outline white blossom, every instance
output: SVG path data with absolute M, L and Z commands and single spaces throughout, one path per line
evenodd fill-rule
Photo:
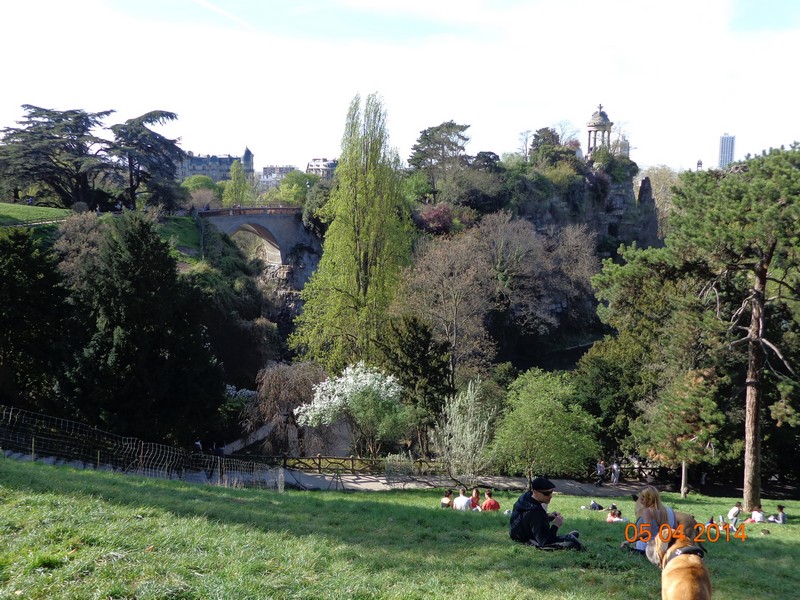
M 294 410 L 298 423 L 309 426 L 330 425 L 348 413 L 350 400 L 359 393 L 367 389 L 371 390 L 383 397 L 395 400 L 399 403 L 402 392 L 402 388 L 393 375 L 384 375 L 381 371 L 364 366 L 363 361 L 355 365 L 348 366 L 339 377 L 327 379 L 314 387 L 314 398 L 310 403 L 304 404 Z

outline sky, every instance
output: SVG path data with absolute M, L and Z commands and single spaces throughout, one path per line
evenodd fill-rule
M 378 93 L 387 112 L 390 143 L 406 160 L 421 131 L 450 120 L 469 126 L 467 154 L 519 152 L 521 132 L 566 122 L 586 148 L 586 124 L 599 104 L 631 144 L 631 158 L 643 168 L 664 164 L 676 170 L 693 169 L 700 159 L 706 168 L 717 166 L 721 134 L 735 135 L 735 159 L 800 140 L 796 75 L 792 66 L 800 35 L 800 3 L 795 0 L 315 0 L 4 0 L 0 5 L 0 127 L 13 126 L 24 117 L 23 103 L 58 110 L 115 111 L 104 123 L 112 125 L 157 109 L 177 113 L 179 120 L 156 129 L 196 154 L 241 155 L 247 146 L 254 153 L 256 170 L 274 164 L 304 168 L 312 158 L 338 158 L 347 110 L 354 97 Z

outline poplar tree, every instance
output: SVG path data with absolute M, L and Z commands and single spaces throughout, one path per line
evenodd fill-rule
M 222 203 L 224 207 L 245 206 L 249 197 L 249 186 L 241 164 L 238 160 L 233 162 L 230 171 L 230 180 L 226 182 L 222 198 Z
M 409 263 L 412 237 L 409 211 L 402 192 L 400 160 L 395 150 L 389 148 L 386 114 L 379 96 L 372 94 L 367 97 L 362 111 L 360 96 L 356 96 L 349 107 L 339 164 L 334 176 L 334 187 L 321 215 L 329 222 L 319 267 L 306 285 L 302 295 L 304 302 L 303 312 L 296 321 L 296 330 L 289 343 L 307 358 L 317 361 L 334 374 L 349 364 L 362 360 L 371 362 L 376 355 L 375 336 L 387 318 L 387 309 L 393 297 L 401 268 Z

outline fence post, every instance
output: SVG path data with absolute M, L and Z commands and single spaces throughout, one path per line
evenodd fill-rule
M 350 455 L 350 468 L 351 474 L 355 475 L 354 456 L 352 455 Z
M 32 436 L 31 441 L 31 451 L 32 461 L 35 461 L 35 438 L 36 437 Z
M 100 450 L 97 450 L 96 457 L 96 470 L 99 470 L 100 460 Z
M 321 454 L 318 453 L 316 456 L 317 458 L 317 470 L 320 475 L 322 473 L 321 462 Z

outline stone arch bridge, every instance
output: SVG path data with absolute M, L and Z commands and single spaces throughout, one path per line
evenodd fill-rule
M 239 231 L 245 231 L 254 234 L 263 240 L 266 245 L 268 262 L 272 264 L 289 264 L 291 255 L 299 249 L 319 249 L 319 240 L 315 235 L 304 227 L 302 220 L 302 211 L 299 207 L 267 206 L 250 208 L 232 208 L 197 211 L 201 218 L 229 236 Z

